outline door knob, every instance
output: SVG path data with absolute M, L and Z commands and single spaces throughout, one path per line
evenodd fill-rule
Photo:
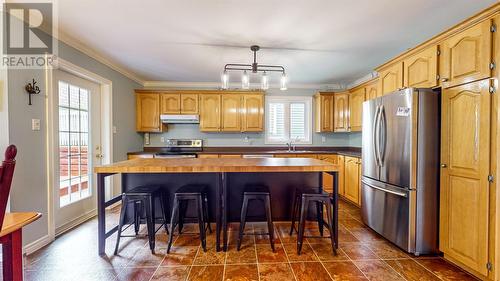
M 441 164 L 442 169 L 443 168 L 446 168 L 448 166 L 445 164 Z

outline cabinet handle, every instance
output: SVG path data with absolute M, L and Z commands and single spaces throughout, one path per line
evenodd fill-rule
M 446 82 L 450 79 L 446 78 L 443 78 L 442 77 L 441 82 Z
M 441 168 L 446 168 L 448 166 L 445 164 L 441 164 Z

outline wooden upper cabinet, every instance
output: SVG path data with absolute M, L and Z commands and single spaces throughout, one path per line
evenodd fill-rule
M 353 90 L 349 95 L 349 131 L 361 131 L 362 125 L 362 105 L 365 100 L 365 88 L 361 87 Z
M 241 132 L 241 104 L 242 96 L 239 94 L 222 94 L 221 96 L 222 122 L 221 131 L 230 132 Z
M 384 95 L 390 93 L 399 89 L 403 87 L 403 62 L 402 61 L 393 64 L 385 68 L 380 70 L 379 74 L 378 85 L 378 89 L 379 95 Z
M 491 48 L 492 50 L 492 36 L 490 30 L 491 24 L 491 20 L 485 20 L 443 41 L 441 45 L 441 52 L 442 52 L 440 64 L 441 72 L 440 77 L 444 88 L 450 87 L 461 84 L 490 77 L 491 75 L 490 64 L 492 61 Z
M 264 115 L 264 96 L 261 94 L 245 94 L 243 97 L 243 102 L 241 115 L 242 121 L 242 128 L 241 128 L 243 132 L 259 132 L 263 131 Z
M 180 114 L 181 112 L 181 101 L 180 94 L 178 93 L 162 93 L 161 96 L 161 114 Z
M 491 95 L 489 91 L 489 80 L 484 80 L 442 90 L 442 98 L 441 158 L 440 211 L 440 249 L 444 254 L 477 272 L 485 276 L 489 273 L 485 265 L 488 261 L 489 196 L 490 184 L 487 179 L 490 172 L 490 156 Z
M 186 94 L 182 93 L 180 97 L 180 102 L 181 114 L 197 114 L 199 113 L 199 109 L 198 94 Z
M 220 131 L 221 125 L 221 94 L 200 94 L 200 130 L 208 132 L 215 132 Z
M 366 96 L 366 100 L 369 100 L 374 99 L 382 95 L 378 92 L 378 80 L 376 80 L 369 83 L 365 86 Z
M 437 86 L 438 64 L 438 47 L 439 46 L 435 45 L 424 50 L 414 55 L 407 58 L 403 61 L 404 71 L 404 78 L 403 87 L 426 87 L 428 88 Z
M 334 103 L 333 101 L 334 107 L 334 132 L 347 132 L 349 129 L 349 93 L 344 92 L 342 93 L 336 93 L 334 96 Z
M 160 95 L 157 93 L 136 93 L 136 130 L 139 132 L 161 132 L 160 114 Z
M 315 99 L 316 120 L 315 121 L 316 132 L 334 132 L 334 125 L 333 123 L 334 119 L 333 114 L 334 116 L 334 99 L 332 94 L 324 94 L 320 93 L 320 94 L 315 95 L 314 99 Z

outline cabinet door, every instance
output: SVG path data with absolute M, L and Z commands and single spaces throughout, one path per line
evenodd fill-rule
M 242 132 L 259 132 L 263 131 L 263 126 L 264 106 L 263 95 L 257 95 L 245 94 L 243 97 L 242 123 Z
M 161 132 L 160 121 L 160 98 L 159 94 L 155 93 L 137 93 L 136 96 L 136 130 L 139 132 Z
M 380 95 L 378 92 L 378 86 L 377 81 L 374 82 L 369 84 L 365 87 L 366 95 L 366 100 L 369 100 L 374 99 L 380 96 Z
M 198 106 L 198 94 L 181 94 L 180 99 L 180 105 L 181 113 L 184 114 L 197 114 L 199 113 Z
M 360 197 L 359 186 L 359 158 L 349 157 L 346 156 L 345 159 L 345 195 L 344 193 L 345 198 L 351 201 L 356 204 L 359 204 Z
M 316 116 L 316 132 L 333 132 L 334 123 L 333 125 L 334 118 L 333 115 L 334 107 L 333 109 L 334 99 L 332 95 L 328 94 L 329 95 L 318 95 L 315 100 L 316 100 L 316 111 L 317 109 Z
M 200 130 L 207 132 L 213 132 L 220 131 L 221 125 L 221 114 L 220 110 L 221 104 L 221 94 L 200 94 Z
M 398 89 L 403 87 L 403 62 L 398 62 L 380 71 L 379 75 L 379 79 L 378 83 L 379 87 L 378 91 L 380 95 L 384 95 L 392 92 Z
M 338 93 L 334 95 L 334 132 L 347 132 L 349 129 L 349 93 Z
M 176 93 L 165 93 L 161 94 L 161 113 L 164 114 L 180 114 L 181 111 L 180 94 Z
M 198 154 L 197 157 L 198 158 L 202 159 L 215 158 L 219 158 L 219 155 L 217 154 Z
M 219 154 L 219 158 L 241 158 L 243 157 L 239 154 Z
M 490 77 L 491 73 L 489 66 L 492 60 L 491 52 L 492 44 L 492 38 L 490 30 L 491 20 L 487 20 L 463 31 L 444 41 L 441 46 L 442 55 L 441 56 L 441 77 L 442 85 L 444 88 Z
M 333 154 L 335 155 L 326 155 L 320 154 L 319 156 L 318 154 L 318 159 L 332 163 L 338 165 L 339 169 L 338 174 L 339 175 L 338 182 L 338 192 L 340 195 L 344 195 L 344 157 L 345 156 Z M 323 188 L 325 191 L 330 193 L 333 192 L 333 176 L 329 174 L 325 173 L 323 173 Z
M 440 248 L 444 254 L 482 274 L 487 275 L 486 264 L 488 260 L 488 241 L 489 187 L 488 176 L 490 169 L 490 125 L 491 95 L 488 91 L 489 84 L 488 79 L 443 90 L 442 97 L 441 176 L 440 213 Z
M 242 97 L 238 94 L 222 94 L 222 123 L 221 130 L 225 132 L 241 132 L 241 101 Z
M 365 100 L 365 88 L 359 88 L 349 94 L 349 127 L 350 131 L 361 131 L 362 125 L 362 105 Z
M 438 45 L 426 49 L 404 60 L 403 64 L 404 66 L 404 87 L 433 87 L 437 86 L 437 67 L 438 69 L 437 59 Z

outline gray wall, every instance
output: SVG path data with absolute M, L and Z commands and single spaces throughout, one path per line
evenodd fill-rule
M 45 125 L 46 121 L 45 108 L 46 99 L 45 94 L 45 74 L 43 70 L 8 70 L 8 91 L 9 141 L 18 147 L 17 164 L 11 194 L 11 211 L 37 211 L 43 214 L 42 218 L 25 229 L 23 240 L 25 245 L 43 237 L 48 234 L 47 217 L 47 199 L 46 130 Z M 135 107 L 134 89 L 142 87 L 142 86 L 108 67 L 69 46 L 60 41 L 59 46 L 59 56 L 65 60 L 111 80 L 113 85 L 113 122 L 117 129 L 113 143 L 114 154 L 113 161 L 124 160 L 128 151 L 138 150 L 142 148 L 142 137 L 135 132 L 135 117 L 132 113 Z M 33 79 L 34 78 L 42 91 L 42 95 L 33 96 L 33 106 L 28 106 L 27 95 L 24 90 L 24 86 Z M 41 131 L 31 131 L 31 118 L 41 119 Z
M 206 133 L 200 132 L 198 124 L 168 124 L 168 132 L 160 133 L 150 133 L 150 144 L 144 146 L 151 147 L 159 147 L 165 145 L 161 141 L 161 136 L 165 139 L 172 138 L 189 138 L 204 139 L 204 146 L 265 146 L 265 133 Z M 317 133 L 313 132 L 312 136 L 313 142 L 312 146 L 361 146 L 361 133 Z M 318 90 L 308 89 L 290 89 L 286 91 L 281 91 L 278 89 L 271 89 L 266 92 L 266 96 L 313 96 Z M 314 115 L 314 105 L 313 107 L 313 117 Z

